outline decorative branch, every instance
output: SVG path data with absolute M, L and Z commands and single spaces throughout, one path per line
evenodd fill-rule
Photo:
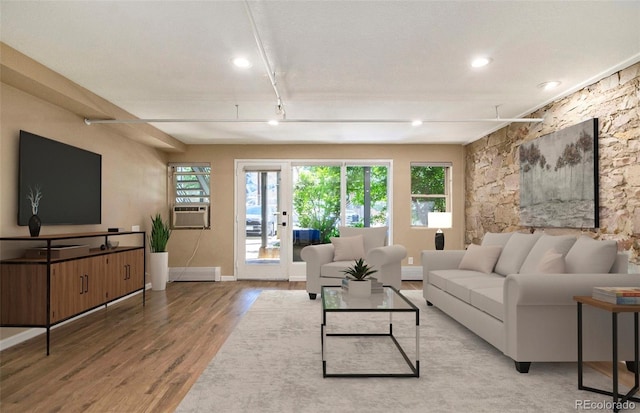
M 34 195 L 34 191 L 30 186 L 29 190 L 29 194 L 27 197 L 30 201 L 33 215 L 37 215 L 37 214 L 39 203 L 43 196 L 42 192 L 39 186 L 35 185 L 35 193 Z

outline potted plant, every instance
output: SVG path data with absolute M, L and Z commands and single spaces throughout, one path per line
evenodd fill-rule
M 362 258 L 355 260 L 355 264 L 342 271 L 346 276 L 348 288 L 348 294 L 355 296 L 369 296 L 371 293 L 371 279 L 369 277 L 377 271 L 366 264 Z
M 168 253 L 166 247 L 171 234 L 171 230 L 168 222 L 164 222 L 159 212 L 155 216 L 151 218 L 152 223 L 151 232 L 149 236 L 150 253 L 150 271 L 152 286 L 152 290 L 165 290 L 168 277 Z

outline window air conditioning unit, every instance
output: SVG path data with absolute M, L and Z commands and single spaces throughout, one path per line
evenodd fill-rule
M 209 205 L 198 205 L 182 206 L 173 206 L 173 228 L 205 228 L 209 227 Z

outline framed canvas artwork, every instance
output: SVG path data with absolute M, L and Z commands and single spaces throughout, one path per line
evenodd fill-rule
M 598 120 L 594 118 L 538 138 L 532 141 L 522 144 L 519 149 L 520 169 L 520 222 L 521 226 L 540 227 L 587 228 L 595 228 L 599 226 L 598 209 Z

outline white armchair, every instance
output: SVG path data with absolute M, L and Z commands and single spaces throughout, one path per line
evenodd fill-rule
M 374 276 L 384 285 L 389 285 L 399 289 L 401 285 L 401 262 L 406 256 L 406 247 L 399 245 L 386 246 L 388 227 L 369 227 L 365 228 L 351 227 L 340 227 L 340 238 L 332 238 L 332 243 L 306 246 L 301 250 L 301 257 L 306 263 L 306 288 L 311 300 L 315 298 L 321 291 L 321 286 L 339 286 L 345 275 L 343 270 L 352 265 L 356 259 L 364 258 L 367 263 L 378 271 Z

